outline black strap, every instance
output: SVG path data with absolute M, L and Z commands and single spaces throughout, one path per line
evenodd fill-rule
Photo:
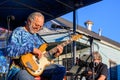
M 42 36 L 37 33 L 37 36 L 42 39 L 45 43 L 48 43 L 46 40 L 41 37 Z

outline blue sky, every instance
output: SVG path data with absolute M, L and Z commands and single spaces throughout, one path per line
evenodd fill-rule
M 94 4 L 81 8 L 77 10 L 76 11 L 76 20 L 77 24 L 81 25 L 81 26 L 85 27 L 84 22 L 88 20 L 91 20 L 94 24 L 92 28 L 92 31 L 96 32 L 97 34 L 100 27 L 102 30 L 102 36 L 104 36 L 120 43 L 120 24 L 119 26 L 120 22 L 120 0 L 104 0 L 99 2 L 98 2 Z M 70 21 L 74 20 L 73 19 L 73 15 L 72 12 L 67 14 L 66 14 L 62 16 L 64 18 Z

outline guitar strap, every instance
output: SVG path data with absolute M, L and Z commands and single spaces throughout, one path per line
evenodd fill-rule
M 41 37 L 42 36 L 37 33 L 37 36 L 41 39 L 46 43 L 48 44 L 48 42 L 44 39 Z

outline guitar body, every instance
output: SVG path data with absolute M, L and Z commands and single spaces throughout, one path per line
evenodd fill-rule
M 50 64 L 51 62 L 43 55 L 46 51 L 47 45 L 46 43 L 44 44 L 42 44 L 40 48 L 39 48 L 41 52 L 42 50 L 42 57 L 39 59 L 34 55 L 32 53 L 28 53 L 22 56 L 21 57 L 21 61 L 25 68 L 31 75 L 36 76 L 40 76 L 44 70 L 46 66 Z

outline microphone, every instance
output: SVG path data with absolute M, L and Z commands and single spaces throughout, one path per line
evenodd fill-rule
M 9 15 L 8 17 L 7 15 L 7 23 L 8 29 L 8 33 L 9 35 L 10 27 L 10 22 L 11 20 L 15 20 L 15 17 L 13 15 Z
M 9 15 L 8 17 L 7 15 L 7 20 L 15 20 L 15 17 L 13 15 Z
M 54 28 L 66 29 L 68 29 L 66 30 L 70 29 L 70 27 L 64 26 L 53 24 L 52 23 L 51 27 Z

